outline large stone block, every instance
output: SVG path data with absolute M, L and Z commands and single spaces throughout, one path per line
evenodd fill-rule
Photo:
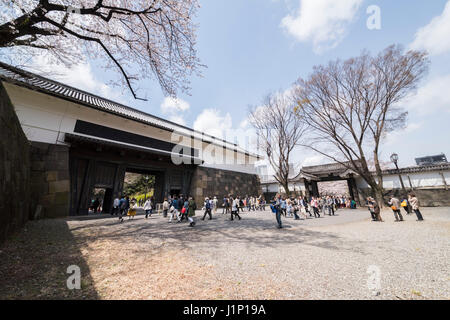
M 201 167 L 198 167 L 194 173 L 191 185 L 191 194 L 195 194 L 197 205 L 200 205 L 205 197 L 217 196 L 220 200 L 223 196 L 231 194 L 241 196 L 250 195 L 257 195 L 261 194 L 261 191 L 258 177 L 256 175 L 248 174 L 232 171 Z
M 53 181 L 49 182 L 49 193 L 65 192 L 69 192 L 70 190 L 70 181 L 68 180 L 62 180 L 60 181 Z

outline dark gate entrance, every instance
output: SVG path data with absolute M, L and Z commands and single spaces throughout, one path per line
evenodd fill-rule
M 156 181 L 154 198 L 159 203 L 172 192 L 177 192 L 188 195 L 195 165 L 174 165 L 170 157 L 166 154 L 140 149 L 80 136 L 66 134 L 66 142 L 71 143 L 69 161 L 71 186 L 70 215 L 88 215 L 91 199 L 94 188 L 105 188 L 105 194 L 103 204 L 103 213 L 111 213 L 114 198 L 122 196 L 125 172 L 131 172 L 155 175 Z
M 310 196 L 319 197 L 320 195 L 318 185 L 319 182 L 339 181 L 347 181 L 348 191 L 351 200 L 352 199 L 359 203 L 360 203 L 358 190 L 356 184 L 353 173 L 349 171 L 346 167 L 338 163 L 334 164 L 321 165 L 315 166 L 303 167 L 299 175 L 304 179 L 305 187 L 307 195 Z

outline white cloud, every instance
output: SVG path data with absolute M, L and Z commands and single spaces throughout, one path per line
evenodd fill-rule
M 186 122 L 184 118 L 182 116 L 178 115 L 171 115 L 169 118 L 169 120 L 177 124 L 181 125 L 186 126 Z
M 194 122 L 193 129 L 206 133 L 219 138 L 224 138 L 226 134 L 226 131 L 232 129 L 232 118 L 229 112 L 224 115 L 222 115 L 220 111 L 216 109 L 204 109 Z
M 96 78 L 89 63 L 85 62 L 68 67 L 62 64 L 59 64 L 54 62 L 46 56 L 38 56 L 33 59 L 31 66 L 29 68 L 34 72 L 38 71 L 45 76 L 82 90 L 95 94 L 114 101 L 123 102 L 120 93 L 108 86 L 104 83 Z
M 186 101 L 182 99 L 178 98 L 170 97 L 165 97 L 161 105 L 161 108 L 162 112 L 166 114 L 176 112 L 182 112 L 186 111 L 190 108 L 190 104 Z
M 414 132 L 422 127 L 424 125 L 421 123 L 410 123 L 403 129 L 390 132 L 386 135 L 386 137 L 383 142 L 384 147 L 385 146 L 395 146 L 400 145 L 403 141 L 408 140 L 408 135 Z
M 333 161 L 323 155 L 313 155 L 315 156 L 310 156 L 305 158 L 301 163 L 301 167 L 307 166 L 311 166 L 325 164 L 332 163 Z
M 410 46 L 411 49 L 424 49 L 428 51 L 431 55 L 437 55 L 445 53 L 450 51 L 450 1 L 448 1 L 444 9 L 443 13 L 439 16 L 433 18 L 429 24 L 419 29 L 415 35 L 415 39 Z
M 408 111 L 417 113 L 420 115 L 430 114 L 436 112 L 450 112 L 450 96 L 448 93 L 448 88 L 450 88 L 450 74 L 446 75 L 440 76 L 431 79 L 421 87 L 418 90 L 415 94 L 405 99 L 401 104 Z
M 353 21 L 360 6 L 363 0 L 301 0 L 297 11 L 288 15 L 282 19 L 281 26 L 290 34 L 295 37 L 298 41 L 305 42 L 312 42 L 315 52 L 319 53 L 337 46 L 345 36 L 348 24 Z
M 233 126 L 232 118 L 230 113 L 222 114 L 218 109 L 204 109 L 198 116 L 194 122 L 193 129 L 203 132 L 231 143 L 237 143 L 239 147 L 243 148 L 247 151 L 263 154 L 257 150 L 256 135 L 255 130 L 251 126 L 247 119 L 242 120 L 237 127 Z

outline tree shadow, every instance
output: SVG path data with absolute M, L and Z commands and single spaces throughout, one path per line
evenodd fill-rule
M 180 223 L 176 222 L 169 223 L 164 219 L 157 219 L 147 220 L 143 218 L 138 218 L 120 223 L 116 219 L 75 227 L 71 230 L 83 228 L 97 228 L 95 233 L 83 233 L 77 236 L 80 242 L 89 242 L 101 239 L 115 240 L 120 242 L 125 241 L 132 241 L 138 234 L 139 242 L 161 239 L 174 248 L 188 248 L 195 249 L 199 244 L 206 243 L 209 247 L 220 246 L 225 242 L 231 245 L 238 243 L 242 243 L 255 248 L 278 248 L 295 243 L 337 251 L 348 250 L 359 253 L 363 253 L 357 245 L 347 242 L 336 234 L 309 229 L 302 226 L 302 220 L 293 220 L 283 219 L 283 229 L 278 229 L 275 220 L 263 219 L 242 215 L 242 220 L 230 221 L 229 216 L 218 215 L 215 219 L 202 221 L 197 217 L 196 227 L 191 228 L 187 222 Z
M 3 243 L 0 250 L 0 299 L 98 299 L 99 297 L 95 289 L 88 265 L 84 259 L 81 250 L 81 243 L 75 239 L 65 219 L 52 219 L 48 220 L 30 221 L 17 233 Z M 79 266 L 81 274 L 81 289 L 68 290 L 67 281 L 73 272 L 67 273 L 68 266 Z

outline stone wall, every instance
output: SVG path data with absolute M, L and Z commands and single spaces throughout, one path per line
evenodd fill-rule
M 195 199 L 197 203 L 197 206 L 202 206 L 205 197 L 210 197 L 217 196 L 220 202 L 225 195 L 237 195 L 241 196 L 250 195 L 258 195 L 262 193 L 259 179 L 257 175 L 248 174 L 231 171 L 202 167 L 197 167 L 194 172 L 192 177 L 190 193 Z
M 0 243 L 4 241 L 7 237 L 24 225 L 30 215 L 30 205 L 28 199 L 30 195 L 29 183 L 30 179 L 29 161 L 29 146 L 28 141 L 22 129 L 12 104 L 0 80 Z
M 437 207 L 450 206 L 450 190 L 445 190 L 445 188 L 435 188 L 431 189 L 416 189 L 412 191 L 407 189 L 408 194 L 410 192 L 415 194 L 418 199 L 419 199 L 421 206 L 428 207 Z M 389 200 L 390 196 L 394 195 L 400 198 L 404 197 L 404 193 L 399 189 L 392 190 L 385 190 L 384 194 L 384 198 L 386 205 Z M 365 198 L 370 195 L 370 189 L 361 189 L 357 188 L 360 196 L 361 204 L 365 203 Z
M 49 218 L 64 217 L 69 215 L 70 197 L 69 149 L 69 147 L 62 145 L 56 145 L 44 143 L 32 142 L 30 154 L 31 164 L 31 189 L 33 193 L 32 202 L 32 206 L 40 215 L 36 218 Z

